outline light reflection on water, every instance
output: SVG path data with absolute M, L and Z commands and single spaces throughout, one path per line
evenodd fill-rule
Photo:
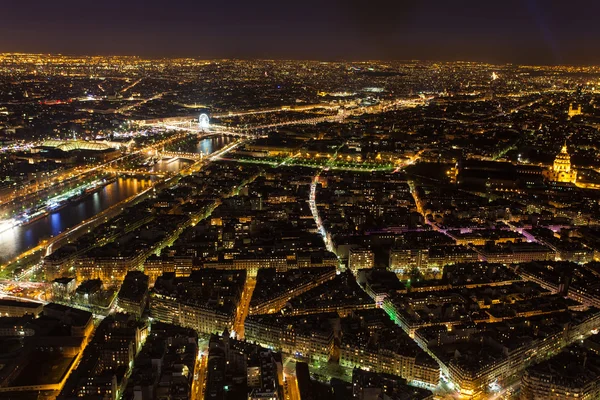
M 89 195 L 77 203 L 68 204 L 65 208 L 56 211 L 44 218 L 24 226 L 20 226 L 0 233 L 0 264 L 13 259 L 20 254 L 36 246 L 43 240 L 56 235 L 70 228 L 129 197 L 142 191 L 150 186 L 151 181 L 147 179 L 127 178 L 120 178 L 115 182 L 111 183 L 99 191 Z M 203 139 L 195 143 L 191 141 L 179 151 L 209 154 L 222 148 L 235 139 L 229 136 L 216 136 Z M 163 160 L 151 167 L 156 171 L 167 172 L 176 172 L 188 165 L 191 161 L 179 159 L 174 161 Z
M 43 240 L 56 235 L 78 224 L 82 221 L 91 217 L 111 206 L 141 191 L 150 186 L 151 181 L 146 179 L 142 180 L 133 178 L 121 178 L 106 186 L 99 191 L 89 195 L 76 203 L 72 203 L 41 219 L 24 226 L 19 226 L 0 234 L 0 262 L 9 261 L 28 249 L 36 246 Z

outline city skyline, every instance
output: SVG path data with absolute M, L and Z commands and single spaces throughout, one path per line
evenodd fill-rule
M 600 391 L 600 65 L 536 65 L 466 61 L 335 61 L 186 57 L 67 55 L 56 53 L 0 52 L 0 397 L 21 400 L 482 400 L 599 399 Z M 25 52 L 29 45 L 95 52 L 183 52 L 312 55 L 388 56 L 413 51 L 452 57 L 545 59 L 553 63 L 595 56 L 590 45 L 600 27 L 587 27 L 593 8 L 575 25 L 576 0 L 563 10 L 558 2 L 510 1 L 497 5 L 414 3 L 274 3 L 200 6 L 182 1 L 158 7 L 156 1 L 94 4 L 66 0 L 61 7 L 45 3 L 27 13 L 28 23 L 11 13 L 0 30 L 0 51 L 7 42 Z M 5 9 L 16 12 L 23 7 L 14 1 Z

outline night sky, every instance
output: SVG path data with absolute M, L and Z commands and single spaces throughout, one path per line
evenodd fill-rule
M 379 59 L 388 60 L 420 59 L 425 60 L 468 60 L 501 63 L 509 62 L 532 64 L 600 64 L 600 1 L 596 0 L 464 0 L 398 0 L 394 1 L 366 0 L 278 0 L 43 0 L 1 0 L 0 5 L 0 52 L 35 52 L 97 55 L 137 55 L 147 57 L 189 56 L 203 58 L 286 58 L 290 59 L 351 60 Z

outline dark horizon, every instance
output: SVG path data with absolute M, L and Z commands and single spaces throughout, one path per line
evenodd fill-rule
M 600 53 L 592 51 L 600 40 L 600 26 L 594 21 L 600 10 L 600 4 L 592 1 L 576 0 L 570 2 L 529 0 L 510 0 L 493 3 L 467 0 L 459 3 L 432 1 L 425 3 L 402 1 L 377 1 L 369 3 L 354 1 L 306 1 L 299 5 L 265 0 L 259 4 L 242 1 L 202 4 L 189 0 L 176 0 L 167 4 L 157 0 L 120 2 L 115 0 L 94 4 L 65 0 L 60 4 L 37 1 L 27 3 L 12 1 L 3 7 L 3 24 L 0 28 L 0 53 L 34 53 L 76 55 L 128 55 L 146 58 L 256 59 L 336 61 L 401 60 L 473 61 L 496 64 L 547 65 L 600 65 Z

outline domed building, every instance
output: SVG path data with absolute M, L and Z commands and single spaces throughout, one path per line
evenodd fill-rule
M 561 149 L 560 153 L 556 157 L 553 164 L 551 170 L 547 172 L 546 176 L 550 180 L 558 182 L 571 183 L 576 183 L 577 173 L 575 169 L 571 167 L 571 159 L 568 153 L 566 142 Z

